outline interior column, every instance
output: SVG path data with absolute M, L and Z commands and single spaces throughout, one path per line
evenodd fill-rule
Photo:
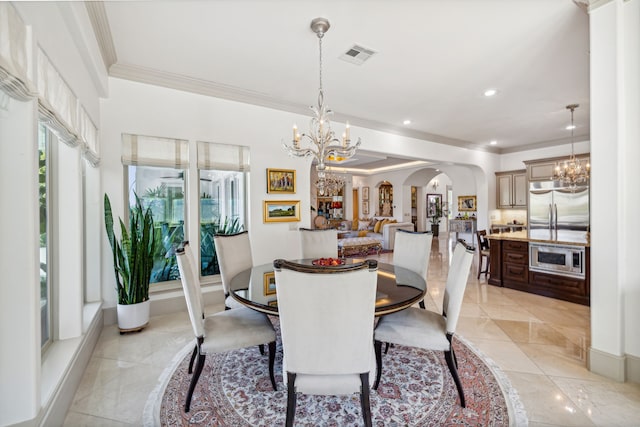
M 594 6 L 590 11 L 591 151 L 592 174 L 591 185 L 591 317 L 592 339 L 589 355 L 589 368 L 594 372 L 620 381 L 629 380 L 640 383 L 640 338 L 635 329 L 640 320 L 640 270 L 638 266 L 640 233 L 636 216 L 640 208 L 640 199 L 637 184 L 640 180 L 640 169 L 637 164 L 640 154 L 638 143 L 640 135 L 639 126 L 640 35 L 640 0 L 615 0 Z

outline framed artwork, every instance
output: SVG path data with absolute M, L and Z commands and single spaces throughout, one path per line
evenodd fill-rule
M 477 210 L 476 203 L 476 196 L 474 195 L 471 195 L 467 196 L 458 196 L 458 211 L 475 211 Z
M 267 193 L 290 194 L 294 194 L 296 191 L 296 170 L 278 169 L 267 169 Z
M 364 201 L 368 201 L 369 199 L 369 187 L 362 187 L 362 200 Z
M 268 305 L 272 307 L 276 307 L 278 306 L 277 299 L 269 301 L 268 300 Z
M 263 203 L 263 220 L 265 223 L 274 222 L 295 222 L 300 221 L 300 201 L 265 200 Z
M 263 274 L 264 290 L 264 296 L 276 294 L 275 272 L 271 271 L 272 272 L 266 272 Z
M 369 202 L 368 200 L 364 200 L 362 203 L 362 211 L 363 215 L 368 216 L 369 214 Z
M 427 194 L 426 206 L 427 208 L 427 218 L 432 218 L 436 216 L 437 206 L 442 207 L 442 194 Z

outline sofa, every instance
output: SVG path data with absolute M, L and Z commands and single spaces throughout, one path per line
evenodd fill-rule
M 356 230 L 351 232 L 348 237 L 364 237 L 376 239 L 381 242 L 383 250 L 392 250 L 394 247 L 396 231 L 402 229 L 402 230 L 413 231 L 415 226 L 410 222 L 392 222 L 381 225 L 377 231 L 374 230 L 374 221 L 381 219 L 374 218 L 372 219 L 363 219 L 359 220 L 357 226 L 354 222 L 353 226 Z

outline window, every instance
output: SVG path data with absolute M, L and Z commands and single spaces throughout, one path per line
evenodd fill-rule
M 39 186 L 39 231 L 40 235 L 39 244 L 40 305 L 41 317 L 41 347 L 44 349 L 51 341 L 51 323 L 52 317 L 51 308 L 51 295 L 49 251 L 49 241 L 52 241 L 49 231 L 49 212 L 48 193 L 49 173 L 48 169 L 49 163 L 49 157 L 50 135 L 46 127 L 41 124 L 38 127 Z
M 249 168 L 249 147 L 198 141 L 197 146 L 197 151 L 199 175 L 200 236 L 200 276 L 208 276 L 219 274 L 219 266 L 217 260 L 213 238 L 214 234 L 231 234 L 244 230 L 245 226 L 247 193 L 246 189 L 247 175 Z
M 156 249 L 154 255 L 154 264 L 151 275 L 152 291 L 155 284 L 180 279 L 174 250 L 184 239 L 187 230 L 185 226 L 186 200 L 185 174 L 187 174 L 189 154 L 188 141 L 165 138 L 124 134 L 122 139 L 123 145 L 122 162 L 127 166 L 128 178 L 128 205 L 133 206 L 136 195 L 140 198 L 143 206 L 151 209 L 155 227 Z
M 208 276 L 220 273 L 213 240 L 214 234 L 232 234 L 244 230 L 245 224 L 245 173 L 236 171 L 214 170 L 200 170 L 200 195 L 199 199 L 200 207 L 201 276 Z
M 156 249 L 154 253 L 154 264 L 151 275 L 151 284 L 179 279 L 179 273 L 175 253 L 177 246 L 184 240 L 185 232 L 185 187 L 184 170 L 170 168 L 147 166 L 128 166 L 129 186 L 129 206 L 134 206 L 136 194 L 145 208 L 150 208 L 153 216 L 155 231 Z

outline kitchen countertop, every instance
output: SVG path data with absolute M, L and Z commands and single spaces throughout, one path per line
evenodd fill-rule
M 551 232 L 545 229 L 537 229 L 533 230 L 527 230 L 501 233 L 487 234 L 487 238 L 495 240 L 508 240 L 532 242 L 570 245 L 590 247 L 590 242 L 589 233 L 584 231 L 562 230 Z

